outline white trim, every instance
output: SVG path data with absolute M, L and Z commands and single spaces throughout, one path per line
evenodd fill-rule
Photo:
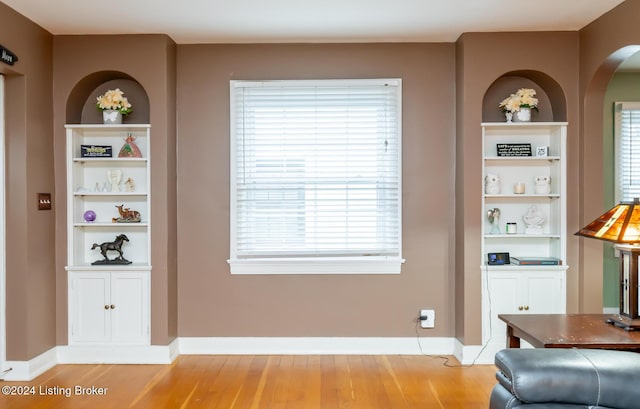
M 63 364 L 170 364 L 176 359 L 179 353 L 178 344 L 177 339 L 168 345 L 164 346 L 153 345 L 149 346 L 111 346 L 107 345 L 103 346 L 61 346 L 57 347 L 57 353 L 58 363 Z
M 7 367 L 12 369 L 6 373 L 4 380 L 7 381 L 30 381 L 53 367 L 59 363 L 58 360 L 56 348 L 53 348 L 28 361 L 7 361 Z
M 495 355 L 499 350 L 505 349 L 505 343 L 490 342 L 484 345 L 464 345 L 456 338 L 455 350 L 454 354 L 457 360 L 463 365 L 476 365 L 474 364 L 483 365 L 494 365 Z
M 13 369 L 6 374 L 4 381 L 30 381 L 58 364 L 172 364 L 180 354 L 189 355 L 435 355 L 454 355 L 462 365 L 481 364 L 493 364 L 495 352 L 486 347 L 475 345 L 468 346 L 462 345 L 458 339 L 450 337 L 309 337 L 181 337 L 173 340 L 169 345 L 163 346 L 61 346 L 55 347 L 28 361 L 11 361 L 6 364 Z
M 231 270 L 231 274 L 400 274 L 401 270 L 401 266 L 404 260 L 397 257 L 369 257 L 365 259 L 361 258 L 354 259 L 340 258 L 332 258 L 324 259 L 320 258 L 306 259 L 260 259 L 238 260 L 228 260 Z
M 620 308 L 618 307 L 603 307 L 603 314 L 620 314 Z
M 299 355 L 351 355 L 355 354 L 372 355 L 396 354 L 411 355 L 451 355 L 454 351 L 454 338 L 440 337 L 325 337 L 180 337 L 180 354 L 191 355 L 205 354 L 236 355 L 266 355 L 270 354 Z
M 5 99 L 4 76 L 0 73 L 0 241 L 2 244 L 0 246 L 0 372 L 6 371 L 9 367 L 6 361 L 6 264 L 6 226 L 5 177 L 5 118 L 4 101 Z

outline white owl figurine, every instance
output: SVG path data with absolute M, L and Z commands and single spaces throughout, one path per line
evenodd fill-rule
M 535 182 L 534 187 L 534 192 L 537 194 L 547 194 L 551 193 L 551 188 L 550 184 L 552 179 L 548 176 L 536 176 L 534 179 Z
M 495 174 L 487 174 L 485 177 L 485 194 L 501 194 L 501 181 L 499 176 Z

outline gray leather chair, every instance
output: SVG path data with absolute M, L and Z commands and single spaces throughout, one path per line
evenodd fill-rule
M 498 383 L 491 392 L 490 409 L 510 409 L 514 408 L 531 409 L 640 409 L 640 354 L 622 351 L 577 349 L 506 349 L 496 353 L 495 360 L 498 371 L 496 375 Z

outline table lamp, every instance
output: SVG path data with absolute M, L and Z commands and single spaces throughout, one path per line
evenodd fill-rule
M 598 239 L 615 243 L 615 248 L 620 251 L 620 314 L 613 314 L 607 321 L 628 330 L 640 329 L 639 300 L 638 284 L 640 249 L 640 198 L 635 198 L 633 202 L 622 202 L 606 212 L 578 231 L 575 235 Z

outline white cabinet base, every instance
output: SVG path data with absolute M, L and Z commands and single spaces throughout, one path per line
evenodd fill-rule
M 68 276 L 69 316 L 69 345 L 148 345 L 150 341 L 149 299 L 150 295 L 150 271 L 124 271 L 114 272 L 92 271 L 71 271 Z
M 495 267 L 488 270 L 485 265 L 482 270 L 482 290 L 483 344 L 492 344 L 497 345 L 502 349 L 506 347 L 506 324 L 497 317 L 501 314 L 563 314 L 566 310 L 566 266 L 539 268 L 531 267 L 525 268 Z

